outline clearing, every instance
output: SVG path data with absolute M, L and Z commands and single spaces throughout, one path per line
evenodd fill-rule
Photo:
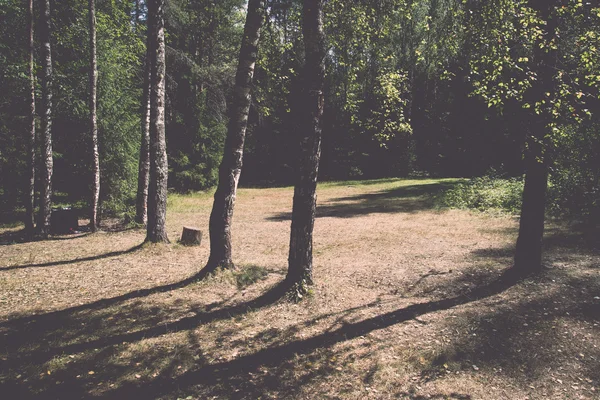
M 320 184 L 314 248 L 315 280 L 314 293 L 298 305 L 281 298 L 277 285 L 286 273 L 292 188 L 240 189 L 234 219 L 234 258 L 239 268 L 200 279 L 196 276 L 208 258 L 207 225 L 212 199 L 210 194 L 174 195 L 169 200 L 168 229 L 173 245 L 140 245 L 146 233 L 140 229 L 114 229 L 98 233 L 56 237 L 44 242 L 20 242 L 14 229 L 0 229 L 0 391 L 5 399 L 47 398 L 190 399 L 324 399 L 600 399 L 600 267 L 597 234 L 558 222 L 549 222 L 545 245 L 545 271 L 541 276 L 512 284 L 499 278 L 511 264 L 517 226 L 515 217 L 436 208 L 431 195 L 455 184 L 457 180 L 385 180 Z M 205 233 L 201 247 L 186 247 L 176 244 L 183 225 L 197 225 Z

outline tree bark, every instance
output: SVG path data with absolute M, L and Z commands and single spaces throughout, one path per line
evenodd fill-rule
M 164 24 L 164 0 L 148 0 L 149 27 L 148 31 L 150 50 L 151 81 L 150 100 L 151 107 L 150 112 L 150 126 L 149 130 L 150 144 L 150 169 L 148 203 L 148 217 L 146 241 L 157 243 L 169 243 L 166 230 L 167 188 L 168 169 L 165 132 L 165 80 L 166 76 Z
M 42 159 L 40 201 L 39 233 L 44 238 L 48 237 L 50 230 L 50 223 L 52 208 L 52 184 L 53 164 L 52 141 L 51 131 L 52 125 L 52 87 L 53 73 L 51 53 L 51 40 L 50 0 L 42 0 L 40 32 L 42 63 L 43 72 L 42 75 L 42 103 L 41 136 L 42 148 L 41 155 Z
M 150 120 L 150 61 L 149 56 L 147 53 L 144 75 L 144 82 L 142 103 L 143 107 L 142 132 L 141 139 L 139 163 L 138 174 L 138 185 L 136 203 L 136 216 L 135 221 L 140 224 L 147 225 L 148 209 L 148 192 L 149 186 L 150 156 L 149 138 Z
M 231 243 L 231 227 L 238 183 L 242 168 L 244 144 L 251 98 L 252 81 L 257 57 L 260 32 L 265 16 L 265 0 L 249 0 L 248 7 L 233 96 L 223 158 L 219 170 L 219 182 L 215 195 L 209 225 L 210 247 L 210 256 L 206 268 L 210 271 L 220 267 L 229 268 L 233 267 Z
M 194 245 L 201 245 L 202 233 L 199 228 L 193 227 L 184 226 L 182 232 L 181 240 L 180 241 L 182 244 L 191 246 Z
M 541 47 L 536 45 L 534 51 L 534 58 L 537 68 L 537 81 L 525 96 L 530 102 L 539 101 L 547 101 L 540 114 L 532 114 L 531 132 L 527 139 L 525 154 L 525 163 L 526 171 L 519 231 L 515 252 L 514 269 L 519 275 L 528 275 L 538 273 L 542 270 L 542 255 L 546 197 L 548 182 L 548 167 L 549 161 L 545 149 L 547 145 L 547 136 L 549 132 L 549 125 L 552 119 L 550 102 L 551 98 L 545 94 L 554 91 L 553 81 L 557 54 L 550 46 Z M 556 1 L 540 0 L 530 0 L 529 5 L 546 23 L 545 41 L 548 42 L 556 37 L 556 31 L 558 23 L 556 15 L 552 16 Z
M 26 233 L 30 236 L 34 235 L 35 223 L 34 209 L 35 203 L 35 186 L 36 154 L 35 107 L 35 86 L 34 63 L 34 19 L 33 0 L 29 0 L 28 29 L 29 27 L 29 69 L 30 91 L 30 119 L 29 123 L 30 129 L 28 137 L 28 149 L 29 153 L 28 162 L 28 190 L 26 202 L 26 212 L 25 225 Z
M 286 279 L 291 284 L 296 286 L 297 294 L 304 294 L 307 290 L 307 285 L 313 284 L 312 247 L 312 240 L 316 209 L 316 190 L 321 149 L 322 117 L 324 106 L 324 97 L 323 90 L 325 78 L 325 48 L 323 26 L 323 0 L 304 0 L 302 26 L 304 39 L 306 59 L 303 74 L 304 84 L 302 117 L 300 152 L 299 162 L 297 167 L 298 175 L 294 191 L 288 271 Z
M 90 96 L 89 101 L 90 121 L 93 167 L 92 165 L 93 177 L 93 183 L 90 214 L 90 227 L 92 232 L 96 232 L 98 225 L 98 208 L 100 188 L 100 172 L 98 142 L 97 115 L 97 82 L 98 76 L 96 50 L 96 28 L 95 5 L 95 0 L 89 0 L 89 18 L 90 62 L 89 85 Z
M 542 265 L 542 251 L 546 194 L 547 190 L 548 168 L 546 163 L 543 159 L 543 145 L 532 138 L 529 142 L 525 157 L 526 169 L 525 184 L 524 188 L 519 231 L 516 247 L 514 268 L 523 275 L 535 274 L 541 271 Z M 543 127 L 536 127 L 536 129 L 543 131 Z

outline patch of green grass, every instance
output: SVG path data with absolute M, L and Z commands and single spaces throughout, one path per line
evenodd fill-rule
M 515 178 L 508 179 L 494 178 L 486 176 L 472 179 L 466 182 L 457 184 L 456 186 L 442 193 L 436 197 L 436 202 L 442 207 L 477 210 L 484 212 L 502 212 L 512 214 L 518 214 L 521 208 L 523 188 L 523 181 Z
M 234 278 L 237 286 L 240 290 L 252 285 L 262 280 L 266 279 L 268 272 L 266 268 L 258 266 L 248 266 L 238 271 L 234 272 Z
M 183 194 L 177 193 L 170 193 L 168 196 L 168 210 L 176 213 L 197 212 L 201 206 L 205 203 L 212 207 L 212 203 L 210 202 L 198 201 L 208 199 L 214 195 L 214 189 L 211 190 L 195 192 Z

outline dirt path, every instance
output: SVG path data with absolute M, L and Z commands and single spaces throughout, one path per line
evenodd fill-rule
M 11 394 L 6 398 L 209 398 L 472 399 L 600 399 L 600 261 L 592 237 L 553 223 L 547 231 L 545 269 L 543 276 L 511 285 L 497 279 L 511 264 L 517 224 L 513 217 L 487 215 L 455 210 L 437 211 L 431 195 L 453 184 L 452 180 L 385 180 L 368 182 L 327 184 L 319 186 L 319 207 L 315 235 L 315 286 L 313 295 L 297 306 L 280 299 L 276 284 L 285 277 L 292 189 L 240 189 L 234 224 L 234 258 L 239 268 L 198 281 L 194 278 L 208 258 L 208 242 L 199 247 L 167 246 L 139 246 L 145 235 L 140 229 L 56 238 L 46 242 L 14 243 L 15 232 L 0 229 L 0 393 Z M 196 225 L 206 232 L 212 198 L 207 194 L 170 197 L 168 220 L 169 237 L 175 243 L 183 225 Z

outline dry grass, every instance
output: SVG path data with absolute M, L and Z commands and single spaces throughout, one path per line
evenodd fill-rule
M 600 269 L 597 237 L 557 223 L 549 226 L 546 243 L 546 270 L 540 277 L 513 284 L 497 279 L 510 264 L 517 224 L 514 218 L 435 208 L 430 195 L 453 184 L 453 180 L 383 180 L 358 183 L 323 184 L 319 189 L 319 211 L 315 231 L 315 283 L 313 295 L 298 305 L 281 300 L 277 285 L 285 277 L 292 189 L 240 189 L 234 224 L 234 255 L 239 269 L 196 279 L 208 256 L 207 223 L 211 205 L 210 194 L 170 197 L 168 228 L 173 245 L 139 246 L 145 236 L 143 230 L 121 230 L 54 238 L 45 242 L 19 242 L 13 229 L 0 230 L 0 342 L 0 392 L 3 398 L 112 398 L 219 399 L 224 398 L 363 399 L 600 399 Z M 201 247 L 186 247 L 175 244 L 183 225 L 196 225 L 206 233 Z

